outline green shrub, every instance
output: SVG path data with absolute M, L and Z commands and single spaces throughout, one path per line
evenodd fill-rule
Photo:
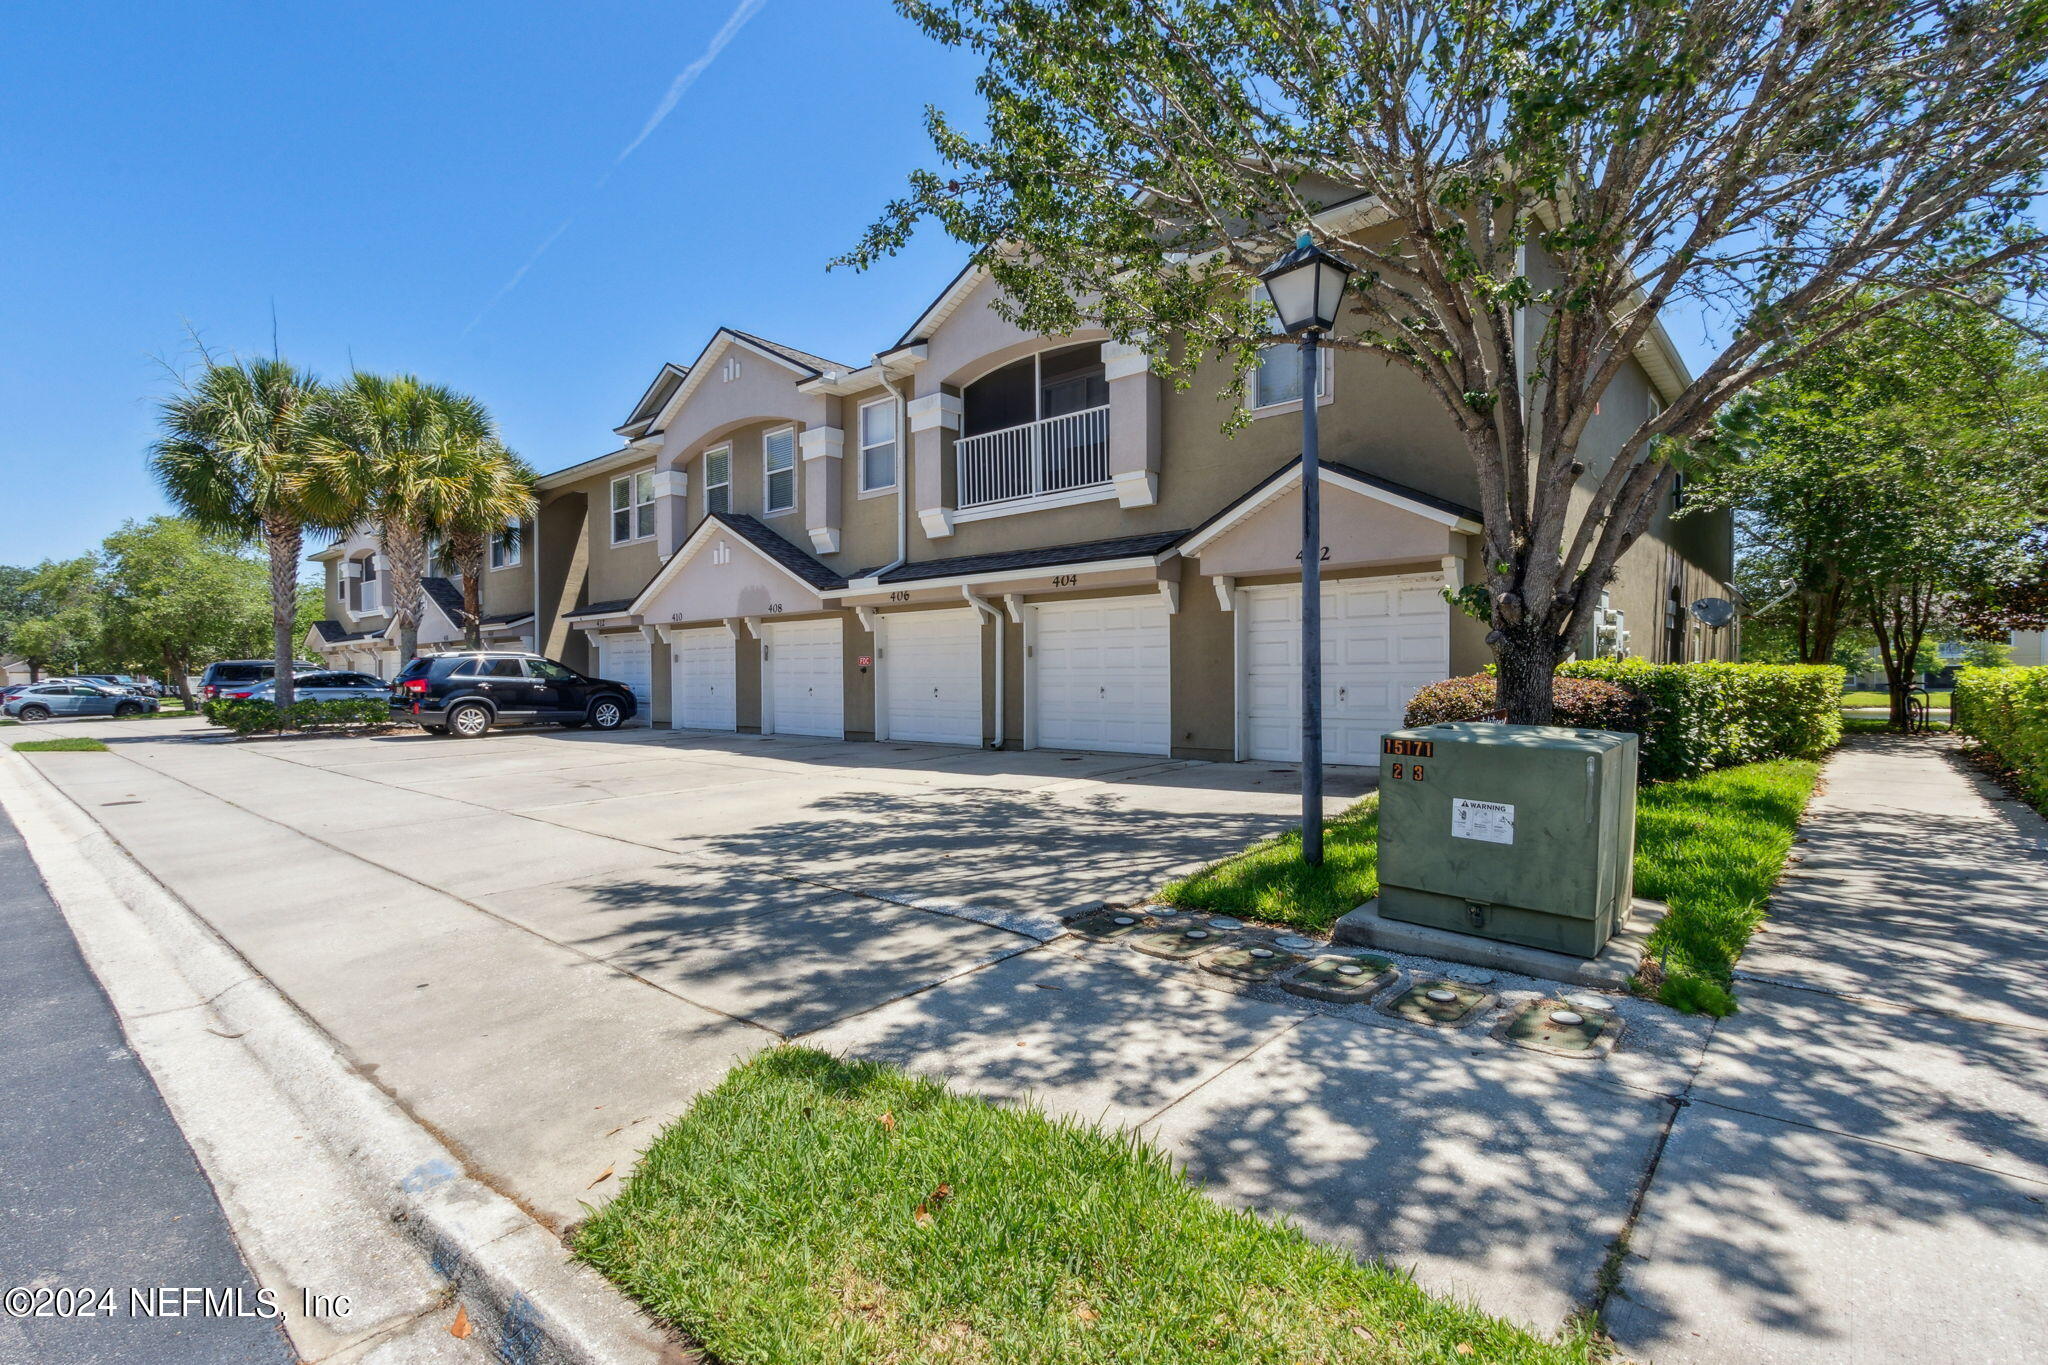
M 1553 688 L 1556 724 L 1568 727 L 1636 731 L 1638 706 L 1635 696 L 1623 687 L 1593 679 L 1559 678 Z M 1411 726 L 1484 719 L 1498 714 L 1495 678 L 1482 674 L 1431 683 L 1418 691 L 1408 704 L 1404 722 Z
M 1639 773 L 1644 782 L 1695 776 L 1717 768 L 1781 757 L 1818 758 L 1838 744 L 1842 733 L 1839 699 L 1844 680 L 1844 670 L 1831 666 L 1700 663 L 1659 666 L 1639 659 L 1574 661 L 1559 668 L 1554 693 L 1558 725 L 1629 731 L 1640 734 Z M 1478 719 L 1496 714 L 1494 679 L 1484 674 L 1436 682 L 1417 691 L 1404 717 L 1409 726 Z
M 1818 758 L 1838 744 L 1842 732 L 1839 699 L 1846 678 L 1843 669 L 1830 665 L 1780 665 L 1719 663 L 1655 664 L 1639 659 L 1573 661 L 1560 667 L 1559 678 L 1598 678 L 1619 684 L 1635 694 L 1641 708 L 1641 775 L 1645 781 L 1695 776 L 1715 768 L 1779 757 Z
M 2035 806 L 2048 809 L 2048 667 L 1967 667 L 1959 671 L 1952 699 L 1951 726 L 1969 735 L 1998 755 L 2014 771 Z
M 274 704 L 266 700 L 218 699 L 203 704 L 205 719 L 240 736 L 284 730 L 314 731 L 391 723 L 389 703 L 381 697 L 328 700 L 296 700 L 281 719 Z

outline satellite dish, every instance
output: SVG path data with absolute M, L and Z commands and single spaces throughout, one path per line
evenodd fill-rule
M 1695 619 L 1709 627 L 1717 629 L 1731 624 L 1736 619 L 1737 609 L 1730 600 L 1718 597 L 1708 597 L 1694 601 L 1690 607 L 1690 613 Z

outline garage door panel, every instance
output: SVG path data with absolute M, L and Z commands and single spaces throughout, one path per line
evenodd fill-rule
M 651 645 L 645 636 L 599 636 L 599 677 L 626 684 L 638 703 L 638 717 L 643 720 L 651 720 L 653 707 Z
M 844 673 L 841 622 L 834 620 L 771 623 L 763 628 L 768 649 L 766 689 L 769 703 L 769 732 L 843 738 Z
M 1368 580 L 1341 580 L 1323 585 L 1323 704 L 1325 761 L 1376 766 L 1379 736 L 1402 725 L 1407 703 L 1418 689 L 1448 673 L 1448 613 L 1438 593 L 1439 582 L 1433 577 L 1386 583 Z M 1246 755 L 1254 759 L 1296 761 L 1300 753 L 1300 643 L 1298 586 L 1287 585 L 1246 590 L 1240 683 Z
M 729 730 L 736 729 L 736 642 L 731 632 L 720 626 L 679 632 L 674 636 L 672 691 L 676 701 L 674 723 L 685 728 Z
M 888 736 L 893 739 L 978 746 L 982 739 L 982 625 L 979 613 L 969 610 L 895 613 L 884 617 L 884 666 Z
M 1034 716 L 1034 742 L 1040 747 L 1165 754 L 1170 750 L 1170 674 L 1169 617 L 1163 603 L 1149 598 L 1138 602 L 1111 600 L 1100 603 L 1052 603 L 1035 606 L 1031 700 Z

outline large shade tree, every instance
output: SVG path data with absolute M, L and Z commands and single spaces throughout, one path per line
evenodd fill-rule
M 101 607 L 105 654 L 117 666 L 169 678 L 189 709 L 193 705 L 190 677 L 205 661 L 250 655 L 268 645 L 272 628 L 270 584 L 266 566 L 251 557 L 246 537 L 204 529 L 189 519 L 163 516 L 128 522 L 101 543 L 97 589 Z M 293 640 L 304 638 L 295 621 Z
M 480 465 L 503 456 L 490 414 L 475 399 L 410 375 L 388 376 L 359 372 L 333 392 L 316 419 L 317 442 L 330 469 L 336 496 L 328 513 L 344 522 L 368 522 L 376 528 L 390 568 L 391 616 L 397 628 L 401 663 L 415 656 L 424 604 L 423 587 L 431 537 L 459 516 Z
M 272 654 L 276 671 L 276 701 L 282 709 L 293 703 L 294 618 L 305 531 L 340 526 L 330 474 L 314 434 L 314 418 L 323 406 L 324 392 L 316 377 L 278 358 L 225 361 L 204 356 L 201 368 L 159 405 L 159 436 L 151 447 L 150 468 L 174 507 L 205 529 L 259 539 L 268 558 Z
M 1675 465 L 1730 398 L 1916 297 L 2036 286 L 2045 239 L 2033 209 L 2048 142 L 2048 12 L 2035 0 L 1502 0 L 1497 4 L 1230 0 L 897 0 L 931 36 L 979 56 L 986 132 L 967 131 L 934 110 L 929 123 L 944 170 L 920 172 L 846 261 L 863 266 L 898 248 L 927 217 L 973 249 L 1020 325 L 1054 334 L 1094 321 L 1122 341 L 1146 344 L 1158 371 L 1183 382 L 1201 362 L 1229 361 L 1237 384 L 1274 335 L 1251 281 L 1303 229 L 1359 267 L 1332 346 L 1370 353 L 1415 377 L 1441 405 L 1471 455 L 1484 522 L 1485 595 L 1503 703 L 1515 721 L 1549 720 L 1551 672 L 1583 632 L 1621 555 L 1667 504 Z M 1624 438 L 1610 463 L 1589 469 L 1580 442 L 1609 388 L 1674 306 L 1705 314 L 1721 342 L 1692 380 Z
M 1904 305 L 1759 385 L 1723 411 L 1718 426 L 1719 461 L 1694 487 L 1690 506 L 1730 508 L 1741 534 L 1756 623 L 1786 634 L 1802 662 L 1829 663 L 1845 640 L 1873 645 L 1894 692 L 1894 720 L 1905 723 L 1905 690 L 1934 637 L 1972 633 L 1970 605 L 1987 586 L 2011 583 L 2029 568 L 2034 529 L 2048 513 L 2048 374 L 2015 325 L 1995 312 L 1931 297 Z

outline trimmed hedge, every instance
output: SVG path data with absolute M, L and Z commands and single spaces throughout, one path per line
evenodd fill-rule
M 2048 810 L 2048 667 L 1965 667 L 1958 672 L 1952 700 L 1952 726 L 1982 743 L 2009 766 L 2036 806 Z
M 1779 757 L 1820 758 L 1841 739 L 1840 695 L 1846 678 L 1842 668 L 1825 665 L 1773 665 L 1708 662 L 1679 665 L 1605 659 L 1568 662 L 1558 669 L 1555 693 L 1559 724 L 1637 732 L 1642 737 L 1638 769 L 1644 781 L 1696 776 L 1715 768 Z M 1406 716 L 1409 725 L 1478 718 L 1493 711 L 1492 679 L 1480 677 L 1433 684 L 1418 693 Z M 1611 699 L 1578 690 L 1595 681 L 1624 691 L 1630 705 L 1617 711 Z
M 295 701 L 281 719 L 273 702 L 243 699 L 213 700 L 203 705 L 205 719 L 240 736 L 284 730 L 315 731 L 340 728 L 391 724 L 390 704 L 383 698 Z
M 1640 706 L 1634 694 L 1615 684 L 1594 679 L 1558 678 L 1552 690 L 1557 724 L 1570 727 L 1630 731 L 1636 730 Z M 1421 688 L 1408 703 L 1404 722 L 1411 726 L 1486 719 L 1498 716 L 1495 681 L 1492 676 L 1481 674 L 1436 682 Z

